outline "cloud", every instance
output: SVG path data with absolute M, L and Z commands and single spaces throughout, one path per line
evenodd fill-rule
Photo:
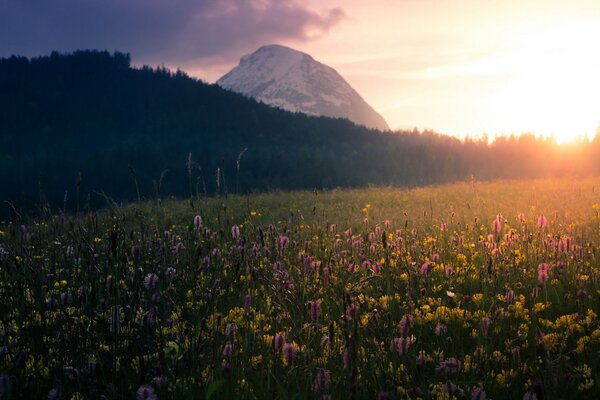
M 53 50 L 64 51 L 93 48 L 130 52 L 135 60 L 154 63 L 177 63 L 184 64 L 192 60 L 236 57 L 263 44 L 292 39 L 302 41 L 313 40 L 323 35 L 347 17 L 341 7 L 316 11 L 304 5 L 298 0 L 61 0 L 4 0 L 0 12 L 0 56 L 19 54 L 31 56 L 46 54 Z

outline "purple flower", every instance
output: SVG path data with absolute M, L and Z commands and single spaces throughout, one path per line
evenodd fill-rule
M 529 391 L 525 393 L 522 399 L 525 400 L 536 400 L 538 399 L 534 391 Z
M 194 227 L 195 225 L 196 229 L 200 229 L 201 228 L 203 223 L 202 219 L 200 215 L 196 215 L 194 218 Z
M 285 343 L 283 346 L 283 352 L 286 358 L 287 365 L 291 365 L 296 355 L 296 351 L 294 346 L 290 343 Z
M 144 287 L 148 290 L 154 289 L 158 280 L 158 276 L 154 273 L 150 273 L 145 276 L 143 281 Z
M 286 236 L 279 236 L 277 239 L 277 244 L 278 248 L 282 249 L 285 248 L 289 241 L 289 238 Z
M 411 338 L 409 337 L 402 337 L 398 338 L 394 338 L 392 341 L 392 347 L 399 355 L 403 355 L 407 351 L 411 344 Z
M 236 239 L 238 239 L 240 235 L 240 230 L 238 226 L 237 225 L 233 225 L 231 229 L 231 233 L 233 238 Z
M 428 276 L 431 272 L 432 268 L 432 264 L 431 262 L 427 262 L 421 265 L 421 274 Z
M 274 339 L 274 344 L 273 342 L 274 350 L 277 351 L 278 351 L 282 349 L 286 343 L 285 336 L 284 334 L 277 334 Z
M 136 392 L 136 396 L 137 400 L 158 400 L 158 398 L 152 386 L 148 385 L 143 385 L 138 388 Z
M 313 321 L 317 320 L 321 312 L 321 307 L 320 302 L 319 300 L 309 301 L 310 312 L 310 316 Z
M 252 296 L 250 294 L 246 294 L 244 300 L 244 308 L 245 314 L 249 314 L 252 300 Z
M 413 316 L 409 314 L 405 314 L 402 318 L 399 324 L 399 331 L 401 336 L 403 337 L 407 337 L 410 329 L 413 324 L 414 318 Z
M 485 400 L 486 398 L 486 394 L 484 390 L 483 392 L 483 389 L 477 387 L 472 390 L 471 396 L 471 400 Z
M 316 393 L 321 392 L 327 390 L 328 387 L 330 382 L 330 374 L 328 370 L 321 368 L 319 368 L 313 384 L 313 391 Z
M 226 343 L 223 350 L 222 355 L 226 357 L 231 357 L 231 356 L 233 352 L 233 345 L 230 343 Z

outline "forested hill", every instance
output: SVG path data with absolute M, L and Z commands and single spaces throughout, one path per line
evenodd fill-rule
M 598 142 L 566 152 L 556 150 L 553 143 L 528 137 L 501 141 L 489 147 L 486 142 L 462 141 L 433 133 L 406 132 L 384 133 L 355 125 L 346 120 L 307 116 L 276 109 L 189 77 L 180 72 L 173 73 L 161 68 L 132 68 L 128 54 L 94 51 L 80 51 L 70 54 L 57 54 L 36 58 L 13 57 L 0 60 L 0 200 L 10 200 L 23 208 L 44 201 L 62 209 L 65 192 L 67 208 L 73 208 L 79 190 L 82 205 L 89 197 L 98 204 L 101 200 L 96 191 L 118 200 L 129 200 L 161 194 L 183 196 L 199 193 L 232 192 L 244 193 L 257 190 L 364 186 L 371 183 L 385 185 L 421 185 L 465 179 L 473 174 L 478 179 L 530 176 L 598 171 Z

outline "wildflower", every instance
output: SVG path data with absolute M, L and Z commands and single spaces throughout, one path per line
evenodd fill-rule
M 440 362 L 434 371 L 438 372 L 457 372 L 460 368 L 460 361 L 453 357 L 452 357 Z
M 544 285 L 546 281 L 547 281 L 549 277 L 548 273 L 549 269 L 549 265 L 545 263 L 541 263 L 538 267 L 538 282 L 540 285 Z
M 514 291 L 511 289 L 507 289 L 506 294 L 506 302 L 509 304 L 513 303 L 515 294 L 514 295 Z
M 502 224 L 501 219 L 502 218 L 500 214 L 498 214 L 494 220 L 492 222 L 492 231 L 493 231 L 495 235 L 497 235 L 501 232 L 502 228 Z
M 285 344 L 286 344 L 285 335 L 283 334 L 277 334 L 274 339 L 273 346 L 275 351 L 277 351 L 282 350 Z
M 277 240 L 277 244 L 278 248 L 282 249 L 285 248 L 289 241 L 289 238 L 286 236 L 279 236 Z
M 229 373 L 231 370 L 231 365 L 228 360 L 223 360 L 221 364 L 221 370 L 226 373 Z
M 473 389 L 471 393 L 471 400 L 485 400 L 486 398 L 486 394 L 484 390 L 483 392 L 483 389 L 477 387 Z
M 319 368 L 313 384 L 313 391 L 316 393 L 321 392 L 327 390 L 328 387 L 330 382 L 330 374 L 328 370 L 321 368 Z
M 348 368 L 350 364 L 351 360 L 351 351 L 350 347 L 345 347 L 342 356 L 343 363 L 345 368 Z
M 317 320 L 321 312 L 321 307 L 320 302 L 319 300 L 309 301 L 310 312 L 310 316 L 313 321 Z
M 292 364 L 294 359 L 295 359 L 296 354 L 296 350 L 293 344 L 289 343 L 285 343 L 283 346 L 283 353 L 286 359 L 287 364 L 290 365 Z
M 432 268 L 432 264 L 431 262 L 427 262 L 421 265 L 421 274 L 428 276 L 431 272 Z
M 144 287 L 148 290 L 154 289 L 158 280 L 158 276 L 154 273 L 150 273 L 145 276 L 145 277 L 143 281 Z
M 198 230 L 202 228 L 203 223 L 202 219 L 200 215 L 196 215 L 194 218 L 194 225 Z
M 410 337 L 402 337 L 398 338 L 394 338 L 392 341 L 392 346 L 393 350 L 397 352 L 399 355 L 403 355 L 407 351 L 410 346 L 412 341 Z
M 138 388 L 139 389 L 135 392 L 137 400 L 158 400 L 158 398 L 154 392 L 154 388 L 152 386 L 148 385 L 143 385 Z
M 543 215 L 538 216 L 537 225 L 540 230 L 545 229 L 548 225 L 548 223 L 547 218 Z
M 356 318 L 357 314 L 358 316 L 359 309 L 359 305 L 353 303 L 346 308 L 346 313 L 349 317 Z
M 373 273 L 375 274 L 379 274 L 381 271 L 382 266 L 381 265 L 380 263 L 375 263 L 372 268 Z
M 231 229 L 231 232 L 233 239 L 238 239 L 240 235 L 240 231 L 239 226 L 235 225 L 233 225 Z
M 405 314 L 402 318 L 399 324 L 399 331 L 401 336 L 404 337 L 408 337 L 409 331 L 411 327 L 413 324 L 414 318 L 413 316 L 409 314 Z
M 439 323 L 436 326 L 435 331 L 435 333 L 437 336 L 441 336 L 447 332 L 447 327 L 445 324 Z
M 245 314 L 249 314 L 250 312 L 250 308 L 252 300 L 252 296 L 249 294 L 247 294 L 244 299 L 244 308 Z
M 489 326 L 491 321 L 490 320 L 488 317 L 483 317 L 481 320 L 481 327 L 483 332 L 487 332 Z
M 529 391 L 525 393 L 522 399 L 525 400 L 537 400 L 537 396 L 536 396 L 535 392 L 531 391 Z
M 451 381 L 447 381 L 443 386 L 443 391 L 450 394 L 454 394 L 457 390 L 458 389 L 456 385 L 452 382 Z
M 231 357 L 231 356 L 233 352 L 233 345 L 230 343 L 226 343 L 223 349 L 222 355 L 225 357 Z
M 237 331 L 237 327 L 235 323 L 229 323 L 226 325 L 225 334 L 226 336 L 233 339 L 234 338 Z

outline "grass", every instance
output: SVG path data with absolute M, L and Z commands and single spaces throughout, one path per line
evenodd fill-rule
M 151 202 L 107 209 L 98 213 L 75 216 L 54 216 L 25 223 L 10 221 L 0 224 L 0 398 L 268 398 L 592 398 L 600 396 L 599 377 L 600 328 L 598 324 L 600 253 L 600 179 L 563 179 L 555 180 L 466 183 L 407 190 L 387 188 L 282 193 L 195 200 L 193 210 L 188 201 Z

